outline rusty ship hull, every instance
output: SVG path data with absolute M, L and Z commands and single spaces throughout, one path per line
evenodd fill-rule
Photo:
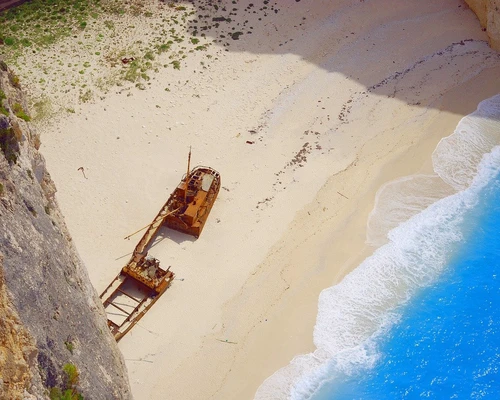
M 100 296 L 108 318 L 108 326 L 118 342 L 145 314 L 167 289 L 174 279 L 174 273 L 170 271 L 170 267 L 165 270 L 160 267 L 160 262 L 155 258 L 148 256 L 148 251 L 158 232 L 163 226 L 198 237 L 201 233 L 218 194 L 221 183 L 220 174 L 212 168 L 199 166 L 190 171 L 188 162 L 187 173 L 153 220 L 136 246 L 131 258 L 121 271 Z
M 148 228 L 136 247 L 130 260 L 100 296 L 107 315 L 108 326 L 118 342 L 145 314 L 167 289 L 176 275 L 168 269 L 161 268 L 159 260 L 149 256 L 147 252 L 149 244 L 153 241 L 158 231 L 161 227 L 167 211 L 165 204 Z
M 169 228 L 197 237 L 199 237 L 203 229 L 220 189 L 221 183 L 220 174 L 210 167 L 196 166 L 188 175 L 182 179 L 180 183 L 171 195 L 167 202 L 167 208 L 169 212 L 164 221 L 164 225 Z
M 127 265 L 100 296 L 107 315 L 108 326 L 116 341 L 118 341 L 133 328 L 166 290 L 170 285 L 175 276 L 172 272 L 159 269 L 164 276 L 159 281 L 157 285 L 151 285 L 147 278 L 140 275 L 147 270 L 142 271 Z M 137 279 L 138 274 L 141 279 Z

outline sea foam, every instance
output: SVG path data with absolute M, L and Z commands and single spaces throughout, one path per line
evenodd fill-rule
M 481 102 L 475 112 L 463 118 L 459 123 L 453 134 L 441 140 L 432 155 L 434 170 L 443 180 L 458 190 L 464 190 L 470 185 L 477 172 L 478 167 L 483 155 L 491 151 L 493 147 L 500 143 L 500 131 L 499 127 L 500 117 L 500 94 Z
M 403 222 L 409 219 L 440 199 L 456 193 L 455 189 L 441 179 L 437 174 L 431 175 L 425 175 L 419 174 L 404 177 L 384 184 L 377 192 L 374 207 L 368 218 L 366 240 L 367 243 L 373 246 L 378 247 L 388 242 L 388 232 Z
M 460 192 L 432 203 L 433 195 L 428 207 L 392 229 L 387 236 L 388 243 L 378 249 L 338 284 L 322 291 L 319 298 L 317 321 L 314 331 L 314 342 L 317 348 L 313 353 L 297 356 L 286 366 L 267 379 L 256 392 L 255 400 L 298 399 L 311 399 L 323 383 L 372 367 L 378 358 L 377 341 L 399 318 L 396 307 L 407 301 L 416 290 L 434 281 L 446 266 L 466 232 L 461 229 L 462 220 L 466 212 L 476 204 L 480 191 L 500 171 L 500 95 L 480 103 L 477 110 L 461 120 L 453 134 L 441 140 L 433 154 L 434 169 L 442 180 Z

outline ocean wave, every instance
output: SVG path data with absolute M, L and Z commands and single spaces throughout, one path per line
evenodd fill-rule
M 373 246 L 378 247 L 388 242 L 388 234 L 391 230 L 437 201 L 456 192 L 456 190 L 446 183 L 437 175 L 424 175 L 419 174 L 405 177 L 384 184 L 377 192 L 374 207 L 368 218 L 366 240 L 367 243 Z
M 470 186 L 477 172 L 478 167 L 483 155 L 491 151 L 493 147 L 500 143 L 500 131 L 499 127 L 500 117 L 500 94 L 480 103 L 476 111 L 462 119 L 452 135 L 441 139 L 432 156 L 434 170 L 445 182 L 459 190 L 463 190 Z
M 264 382 L 256 393 L 255 400 L 308 399 L 314 395 L 324 382 L 370 368 L 378 360 L 377 341 L 399 318 L 395 308 L 408 300 L 414 291 L 434 281 L 445 267 L 463 238 L 462 223 L 465 213 L 476 204 L 480 192 L 500 171 L 500 95 L 480 103 L 477 111 L 462 119 L 454 133 L 440 142 L 433 155 L 434 169 L 441 179 L 460 192 L 437 201 L 391 230 L 387 236 L 389 242 L 378 249 L 338 284 L 322 291 L 319 297 L 318 314 L 314 334 L 314 342 L 317 348 L 313 353 L 295 357 L 289 365 L 278 371 Z

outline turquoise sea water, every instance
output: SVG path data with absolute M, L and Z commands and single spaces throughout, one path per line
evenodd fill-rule
M 387 281 L 382 285 L 376 285 L 384 294 L 370 293 L 371 298 L 365 297 L 368 314 L 358 311 L 357 323 L 363 324 L 363 318 L 375 325 L 374 332 L 356 345 L 332 354 L 318 382 L 296 397 L 318 400 L 343 399 L 495 399 L 500 398 L 500 120 L 500 95 L 481 103 L 477 111 L 462 120 L 453 134 L 440 143 L 433 155 L 434 169 L 443 181 L 458 192 L 437 202 L 389 233 L 390 243 L 379 249 L 372 258 L 361 265 L 361 270 L 354 274 L 359 284 L 366 284 L 363 274 L 377 272 L 378 278 Z M 379 303 L 380 307 L 372 307 L 371 302 Z M 352 303 L 358 308 L 362 303 Z
M 387 243 L 381 246 L 338 284 L 321 291 L 313 340 L 317 349 L 312 353 L 295 357 L 290 364 L 266 380 L 255 395 L 257 399 L 325 400 L 370 399 L 500 399 L 500 94 L 480 103 L 476 111 L 462 119 L 453 133 L 440 141 L 432 156 L 435 175 L 406 177 L 401 188 L 416 187 L 407 183 L 412 180 L 420 187 L 437 188 L 435 193 L 452 193 L 429 205 L 429 198 L 441 198 L 428 193 L 418 212 L 388 232 Z M 416 210 L 423 194 L 415 195 L 407 192 L 402 196 L 380 196 L 394 202 L 400 216 L 406 200 L 409 208 Z M 381 221 L 392 205 L 385 203 L 376 217 Z M 392 194 L 398 188 L 396 184 L 388 186 Z
M 460 228 L 464 236 L 441 275 L 434 283 L 418 291 L 407 303 L 400 307 L 400 319 L 386 334 L 378 339 L 377 345 L 380 356 L 372 368 L 363 369 L 324 385 L 313 399 L 412 399 L 421 398 L 444 399 L 498 399 L 500 395 L 500 178 L 498 174 L 488 185 L 479 192 L 478 203 L 464 215 Z

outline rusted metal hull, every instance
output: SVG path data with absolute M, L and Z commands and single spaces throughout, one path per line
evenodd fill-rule
M 118 341 L 133 328 L 166 290 L 169 286 L 174 278 L 174 274 L 169 271 L 165 274 L 157 288 L 152 288 L 132 276 L 126 271 L 124 267 L 120 273 L 106 289 L 101 296 L 108 320 L 108 326 L 114 336 L 116 341 Z
M 170 213 L 165 219 L 164 225 L 170 228 L 196 237 L 200 236 L 220 189 L 221 184 L 220 173 L 209 167 L 198 166 L 191 171 L 188 177 L 183 179 L 171 195 L 167 203 L 167 207 Z
M 100 296 L 107 314 L 109 327 L 117 342 L 137 323 L 166 290 L 170 285 L 175 276 L 173 272 L 161 268 L 158 260 L 147 255 L 148 247 L 161 227 L 166 215 L 168 215 L 167 204 L 165 204 L 149 226 L 134 250 L 133 254 L 127 265 L 123 267 L 120 273 Z
M 159 260 L 148 256 L 148 249 L 161 227 L 165 226 L 198 237 L 201 233 L 218 194 L 221 182 L 219 173 L 211 168 L 199 166 L 188 172 L 151 223 L 135 248 L 132 256 L 127 265 L 123 267 L 120 273 L 100 296 L 107 314 L 109 327 L 117 342 L 137 323 L 168 288 L 174 279 L 174 272 L 160 268 Z

